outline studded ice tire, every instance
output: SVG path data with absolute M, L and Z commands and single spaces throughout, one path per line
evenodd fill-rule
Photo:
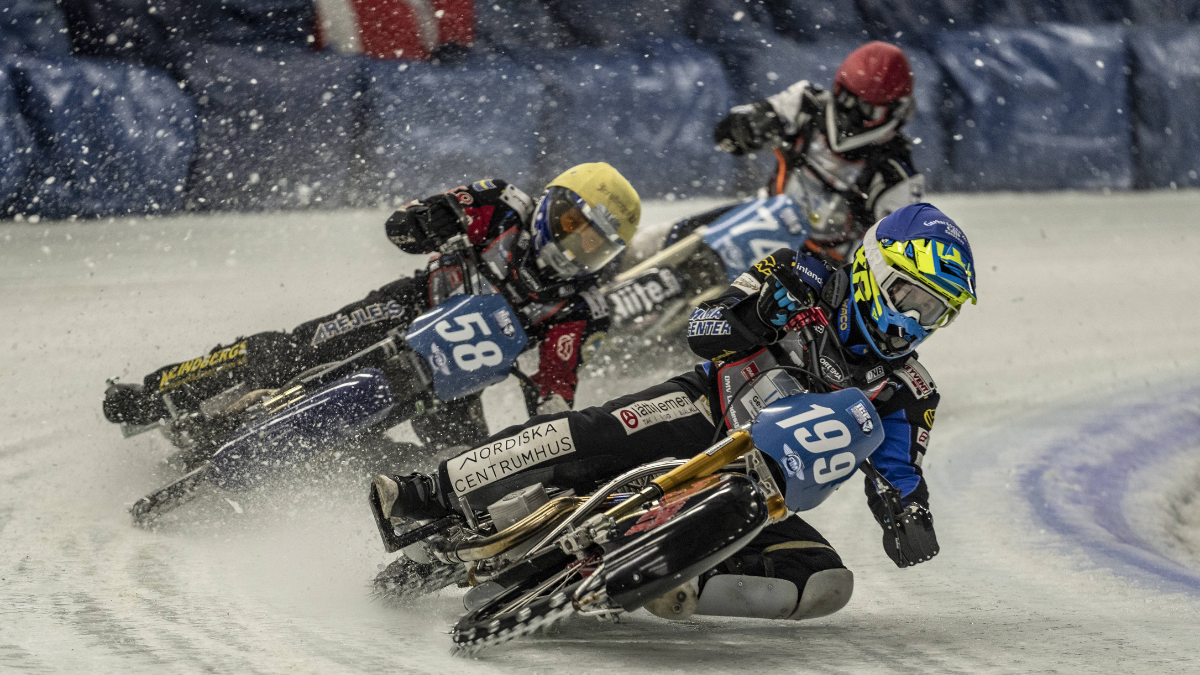
M 435 561 L 427 564 L 416 563 L 402 556 L 390 564 L 376 576 L 372 585 L 374 595 L 379 599 L 388 603 L 402 604 L 418 597 L 432 593 L 465 580 L 466 574 L 461 565 L 453 566 Z
M 482 650 L 532 633 L 574 613 L 573 596 L 576 589 L 583 581 L 577 581 L 566 586 L 552 589 L 541 593 L 536 589 L 520 592 L 511 592 L 500 596 L 490 603 L 463 617 L 453 628 L 454 655 L 467 656 L 476 654 Z

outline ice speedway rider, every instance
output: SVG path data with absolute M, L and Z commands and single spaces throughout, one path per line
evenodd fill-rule
M 738 155 L 761 150 L 773 150 L 777 157 L 777 171 L 765 189 L 771 195 L 787 193 L 808 209 L 812 234 L 806 246 L 809 252 L 832 264 L 841 263 L 869 226 L 901 206 L 921 201 L 924 190 L 924 178 L 912 167 L 911 142 L 900 129 L 914 116 L 913 75 L 909 62 L 900 47 L 877 41 L 856 48 L 838 67 L 831 92 L 803 79 L 781 92 L 754 103 L 736 107 L 716 126 L 713 138 L 722 150 Z M 720 216 L 728 207 L 696 216 L 693 225 L 704 225 Z
M 451 238 L 464 234 L 478 255 L 480 272 L 493 287 L 501 291 L 521 318 L 531 348 L 540 344 L 538 372 L 532 376 L 538 390 L 537 410 L 542 413 L 562 412 L 572 406 L 584 344 L 606 330 L 609 321 L 603 299 L 595 290 L 596 274 L 619 254 L 638 228 L 641 206 L 637 192 L 621 174 L 605 162 L 577 165 L 553 179 L 536 205 L 521 189 L 500 179 L 486 179 L 411 203 L 393 213 L 386 223 L 387 237 L 405 253 L 430 254 Z M 142 384 L 114 384 L 106 391 L 103 410 L 111 422 L 141 425 L 199 409 L 202 402 L 236 386 L 248 390 L 276 387 L 307 368 L 346 357 L 382 339 L 393 329 L 406 327 L 419 315 L 462 289 L 464 268 L 446 256 L 434 255 L 425 270 L 372 291 L 363 299 L 287 332 L 265 332 L 238 339 L 191 360 L 165 366 L 146 376 Z M 478 442 L 488 434 L 478 395 L 452 401 L 442 408 L 413 419 L 413 428 L 425 443 L 443 447 Z
M 901 496 L 891 507 L 879 496 L 874 480 L 867 480 L 868 505 L 884 530 L 884 551 L 901 567 L 928 560 L 939 552 L 921 466 L 940 395 L 913 351 L 937 330 L 951 323 L 965 303 L 976 301 L 974 262 L 968 240 L 956 223 L 930 204 L 921 203 L 900 208 L 869 229 L 848 262 L 834 270 L 807 253 L 782 248 L 759 261 L 717 297 L 694 311 L 688 330 L 692 351 L 710 360 L 659 385 L 582 410 L 540 416 L 491 436 L 482 444 L 441 464 L 436 475 L 376 476 L 370 498 L 380 528 L 440 517 L 467 508 L 481 510 L 507 493 L 537 482 L 575 490 L 578 495 L 631 467 L 669 457 L 687 457 L 703 450 L 729 427 L 746 423 L 746 405 L 739 420 L 729 417 L 750 396 L 770 401 L 766 376 L 736 401 L 726 401 L 770 363 L 809 367 L 829 389 L 857 387 L 875 404 L 885 436 L 870 461 Z M 828 614 L 846 605 L 854 580 L 830 542 L 796 514 L 767 528 L 745 548 L 686 587 L 699 596 L 696 613 L 756 617 L 755 602 L 783 593 L 797 603 L 789 618 L 800 619 Z M 650 610 L 671 619 L 675 601 L 654 602 Z M 797 333 L 809 336 L 804 356 L 789 350 Z M 777 483 L 787 486 L 784 467 L 775 467 Z

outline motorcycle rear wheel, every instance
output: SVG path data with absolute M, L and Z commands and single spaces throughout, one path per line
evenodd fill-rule
M 476 610 L 466 615 L 451 629 L 455 655 L 473 655 L 484 649 L 533 633 L 575 613 L 574 593 L 586 580 L 577 578 L 577 568 L 568 568 L 540 583 L 530 583 L 518 585 Z

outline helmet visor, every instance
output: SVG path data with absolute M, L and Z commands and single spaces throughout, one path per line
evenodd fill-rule
M 596 272 L 618 255 L 625 247 L 625 243 L 618 235 L 619 222 L 602 204 L 590 207 L 574 192 L 566 188 L 556 186 L 549 189 L 537 213 L 538 220 L 545 219 L 539 226 L 544 225 L 550 240 L 543 245 L 546 261 L 565 279 Z
M 934 328 L 947 325 L 957 313 L 946 300 L 898 271 L 894 272 L 881 286 L 888 303 L 892 309 L 916 320 L 923 328 Z

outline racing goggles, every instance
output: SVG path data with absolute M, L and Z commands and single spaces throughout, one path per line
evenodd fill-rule
M 908 273 L 886 263 L 875 235 L 876 227 L 872 227 L 864 234 L 863 247 L 868 266 L 880 289 L 882 300 L 892 311 L 915 320 L 920 327 L 928 331 L 949 325 L 957 316 L 959 310 L 946 298 L 930 290 L 928 286 Z
M 542 243 L 538 256 L 565 280 L 597 272 L 623 251 L 626 245 L 618 234 L 620 224 L 602 203 L 591 207 L 572 190 L 555 185 L 548 190 L 535 215 L 535 228 Z

